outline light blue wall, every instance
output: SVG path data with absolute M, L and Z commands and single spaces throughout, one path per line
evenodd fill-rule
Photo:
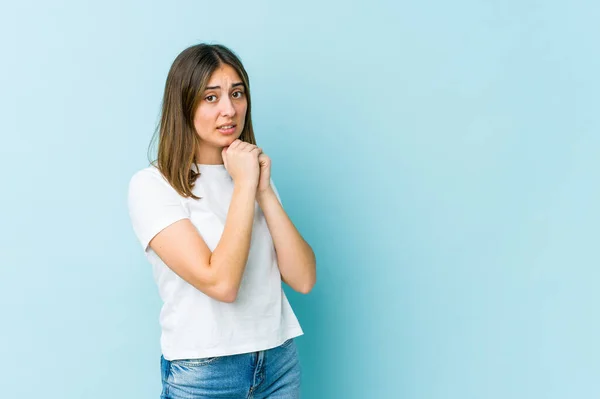
M 596 2 L 498 1 L 363 2 L 355 7 L 344 1 L 117 2 L 46 1 L 4 2 L 0 13 L 1 73 L 0 216 L 1 396 L 8 398 L 157 398 L 160 391 L 158 297 L 149 266 L 131 230 L 126 209 L 126 187 L 132 173 L 146 165 L 146 149 L 157 119 L 164 81 L 171 62 L 182 49 L 201 40 L 226 44 L 239 54 L 250 73 L 257 138 L 273 161 L 273 175 L 287 210 L 317 254 L 319 283 L 308 297 L 287 291 L 307 335 L 298 340 L 305 374 L 305 398 L 515 399 L 600 397 L 599 237 L 600 233 L 599 7 Z

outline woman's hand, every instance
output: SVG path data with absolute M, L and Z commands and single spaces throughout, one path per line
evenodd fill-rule
M 260 174 L 257 192 L 257 194 L 261 194 L 265 192 L 270 188 L 271 166 L 271 161 L 269 157 L 265 154 L 261 152 L 258 158 L 258 162 L 260 167 Z
M 262 151 L 260 148 L 255 145 L 238 140 L 235 140 L 230 146 L 223 148 L 222 153 L 225 168 L 229 172 L 235 184 L 247 184 L 256 188 L 259 181 L 260 174 L 259 157 Z

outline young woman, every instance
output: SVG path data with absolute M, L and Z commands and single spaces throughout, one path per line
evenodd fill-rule
M 231 50 L 221 45 L 199 44 L 186 49 L 175 60 L 167 76 L 158 135 L 159 141 L 157 159 L 152 165 L 135 173 L 129 183 L 128 203 L 133 229 L 153 267 L 153 273 L 163 304 L 160 314 L 161 342 L 162 398 L 298 398 L 300 394 L 301 370 L 294 338 L 304 333 L 282 289 L 282 280 L 297 292 L 308 293 L 316 282 L 315 254 L 287 216 L 271 177 L 271 160 L 256 144 L 251 118 L 251 105 L 248 76 L 241 62 Z

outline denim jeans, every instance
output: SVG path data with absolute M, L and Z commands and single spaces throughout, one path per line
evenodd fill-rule
M 300 399 L 301 369 L 295 342 L 293 338 L 288 340 L 278 347 L 263 351 L 226 356 L 197 359 L 174 360 L 169 361 L 161 357 L 162 390 L 161 399 L 207 399 L 212 398 L 267 399 Z

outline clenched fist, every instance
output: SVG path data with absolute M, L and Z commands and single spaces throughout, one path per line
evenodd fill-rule
M 232 144 L 227 147 L 223 148 L 222 153 L 225 168 L 231 176 L 235 184 L 247 184 L 257 188 L 260 175 L 259 156 L 263 151 L 255 145 L 237 139 Z

